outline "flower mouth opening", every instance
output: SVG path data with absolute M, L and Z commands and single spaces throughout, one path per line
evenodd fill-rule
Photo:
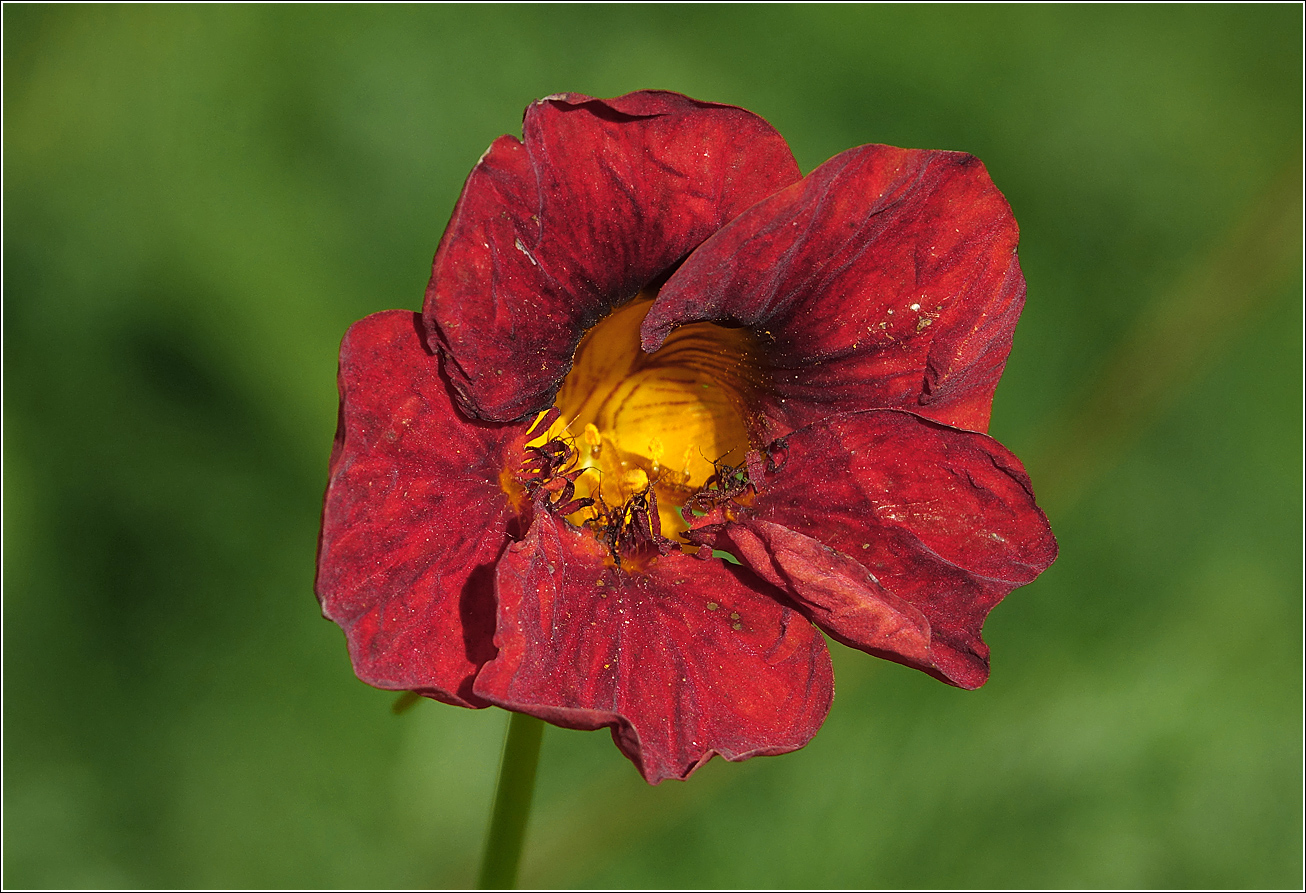
M 544 491 L 549 509 L 602 541 L 616 563 L 633 570 L 676 548 L 691 520 L 725 498 L 742 498 L 746 487 L 745 457 L 753 445 L 755 395 L 764 386 L 757 341 L 748 330 L 695 322 L 675 330 L 655 353 L 645 354 L 640 347 L 640 327 L 654 300 L 647 290 L 611 312 L 584 335 L 553 407 L 540 414 L 527 436 L 526 459 L 517 478 L 531 495 Z

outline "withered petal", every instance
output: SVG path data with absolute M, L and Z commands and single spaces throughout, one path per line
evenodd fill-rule
M 799 171 L 783 138 L 760 117 L 736 107 L 696 101 L 673 92 L 644 91 L 605 101 L 578 94 L 560 94 L 534 102 L 525 112 L 522 141 L 506 135 L 495 141 L 471 172 L 436 253 L 423 311 L 426 324 L 450 360 L 447 370 L 461 406 L 476 417 L 497 420 L 519 419 L 550 405 L 585 330 L 667 270 L 743 209 L 798 179 Z
M 832 668 L 823 638 L 801 614 L 781 603 L 781 593 L 749 574 L 715 559 L 702 560 L 677 551 L 659 558 L 646 572 L 630 573 L 613 568 L 597 540 L 539 510 L 525 539 L 509 548 L 497 567 L 498 624 L 495 636 L 498 656 L 484 666 L 474 685 L 476 693 L 492 703 L 576 730 L 610 727 L 615 742 L 650 783 L 687 776 L 717 753 L 731 761 L 795 750 L 808 742 L 825 719 L 833 694 Z
M 760 407 L 774 437 L 837 412 L 884 408 L 909 410 L 952 426 L 987 431 L 992 395 L 1004 366 L 1026 290 L 1015 253 L 1019 232 L 1010 208 L 979 160 L 968 154 L 867 145 L 839 154 L 798 182 L 749 209 L 702 244 L 668 280 L 642 326 L 643 349 L 653 351 L 676 326 L 703 320 L 751 327 L 765 342 L 770 394 Z
M 491 425 L 461 418 L 438 367 L 438 358 L 425 349 L 420 317 L 410 311 L 389 311 L 372 315 L 351 326 L 342 343 L 339 368 L 340 414 L 323 514 L 315 589 L 325 616 L 344 628 L 355 672 L 361 680 L 378 688 L 415 691 L 455 705 L 487 706 L 472 690 L 472 677 L 493 654 L 493 564 L 506 545 L 511 511 L 499 477 L 524 426 Z
M 906 412 L 882 410 L 837 415 L 794 432 L 768 449 L 768 461 L 752 462 L 757 497 L 732 520 L 694 530 L 692 538 L 734 551 L 742 561 L 803 605 L 818 625 L 844 643 L 925 670 L 963 688 L 977 688 L 988 678 L 988 649 L 980 636 L 986 614 L 1011 590 L 1032 580 L 1056 558 L 1056 543 L 1019 460 L 989 436 L 944 426 Z

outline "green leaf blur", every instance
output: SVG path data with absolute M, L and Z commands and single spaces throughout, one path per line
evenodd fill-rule
M 837 696 L 827 725 L 806 749 L 784 757 L 708 765 L 690 781 L 648 788 L 603 734 L 547 729 L 522 884 L 572 887 L 1296 887 L 1302 883 L 1301 332 L 1301 9 L 1295 5 L 1122 7 L 826 6 L 125 7 L 4 6 L 4 55 L 4 876 L 7 887 L 464 887 L 475 879 L 506 714 L 423 703 L 401 716 L 352 675 L 340 630 L 321 620 L 311 591 L 320 501 L 336 418 L 335 351 L 348 324 L 375 310 L 419 307 L 433 252 L 466 174 L 493 137 L 515 130 L 529 100 L 563 90 L 603 96 L 656 87 L 743 106 L 768 118 L 790 142 L 804 170 L 863 142 L 968 151 L 982 158 L 1020 220 L 1029 299 L 995 409 L 993 434 L 1026 461 L 1062 546 L 1059 562 L 991 615 L 992 681 L 972 694 L 835 645 Z

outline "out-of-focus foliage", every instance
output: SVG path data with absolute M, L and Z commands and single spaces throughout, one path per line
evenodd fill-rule
M 467 171 L 532 98 L 565 90 L 608 96 L 651 86 L 741 105 L 767 117 L 787 137 L 806 171 L 841 149 L 868 142 L 971 151 L 983 159 L 1021 221 L 1029 301 L 995 411 L 993 433 L 1025 459 L 1061 542 L 1061 560 L 992 614 L 993 680 L 973 694 L 838 647 L 835 708 L 812 745 L 787 757 L 706 766 L 692 781 L 648 789 L 602 734 L 548 730 L 523 882 L 561 886 L 1292 887 L 1301 883 L 1301 311 L 1298 251 L 1302 11 L 1294 5 L 1208 7 L 198 7 L 6 6 L 4 10 L 4 881 L 9 887 L 469 885 L 481 845 L 505 714 L 424 703 L 401 717 L 352 676 L 339 629 L 319 619 L 311 591 L 319 506 L 336 415 L 335 350 L 347 324 L 374 310 L 419 306 L 432 254 Z M 1087 441 L 1090 461 L 1071 467 L 1065 450 Z

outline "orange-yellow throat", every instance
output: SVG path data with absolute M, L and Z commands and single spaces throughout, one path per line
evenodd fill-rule
M 596 516 L 603 505 L 617 514 L 627 501 L 651 487 L 657 498 L 663 536 L 673 539 L 688 527 L 680 511 L 686 500 L 705 485 L 719 463 L 742 465 L 750 444 L 748 419 L 752 393 L 759 385 L 756 342 L 748 331 L 699 322 L 676 329 L 661 348 L 650 356 L 640 349 L 639 328 L 653 301 L 643 292 L 590 329 L 579 344 L 572 368 L 556 398 L 560 418 L 532 444 L 560 438 L 574 444 L 577 466 L 585 471 L 575 479 L 576 496 L 594 499 L 597 506 L 577 512 L 569 519 L 578 524 Z

